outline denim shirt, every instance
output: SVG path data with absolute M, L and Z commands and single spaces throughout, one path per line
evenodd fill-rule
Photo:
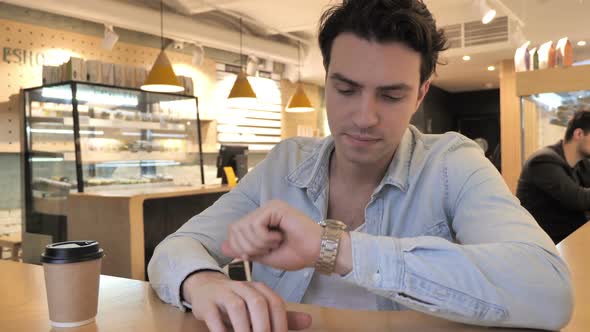
M 512 194 L 495 168 L 485 157 L 477 144 L 458 134 L 426 135 L 411 126 L 405 132 L 385 175 L 374 191 L 365 210 L 365 232 L 351 232 L 353 270 L 342 278 L 379 295 L 378 310 L 416 310 L 451 320 L 480 325 L 559 329 L 569 321 L 573 308 L 572 289 L 568 268 L 558 254 L 552 241 Z M 162 300 L 182 308 L 180 287 L 185 278 L 193 272 L 202 269 L 218 270 L 232 260 L 221 253 L 221 244 L 227 237 L 227 226 L 270 200 L 283 200 L 318 222 L 327 216 L 329 159 L 334 147 L 333 137 L 320 140 L 301 138 L 288 139 L 277 145 L 260 164 L 241 180 L 237 186 L 202 213 L 192 218 L 157 247 L 148 267 L 151 285 Z M 254 263 L 252 275 L 254 280 L 263 282 L 289 302 L 301 302 L 314 272 L 313 267 L 295 271 L 285 271 Z

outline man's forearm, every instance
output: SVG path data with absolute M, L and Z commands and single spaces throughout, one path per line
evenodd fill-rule
M 202 285 L 206 283 L 211 280 L 222 279 L 229 279 L 227 276 L 217 271 L 207 270 L 201 270 L 203 271 L 198 271 L 190 275 L 185 279 L 181 285 L 181 299 L 191 304 L 193 303 L 190 289 L 194 288 L 197 285 Z
M 351 238 L 349 232 L 343 232 L 340 241 L 338 253 L 336 260 L 335 270 L 334 272 L 342 276 L 349 274 L 352 270 L 353 263 L 352 252 Z

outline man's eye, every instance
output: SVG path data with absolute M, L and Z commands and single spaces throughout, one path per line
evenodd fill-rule
M 354 90 L 350 89 L 337 89 L 337 90 L 340 94 L 348 96 L 354 94 Z
M 398 97 L 387 95 L 382 95 L 382 97 L 385 101 L 392 102 L 396 102 L 402 99 L 402 97 Z

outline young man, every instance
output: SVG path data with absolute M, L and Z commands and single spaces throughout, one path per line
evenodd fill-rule
M 438 136 L 424 135 L 408 124 L 428 90 L 445 39 L 425 5 L 419 0 L 346 0 L 327 11 L 322 18 L 319 39 L 326 70 L 326 105 L 332 136 L 320 141 L 299 138 L 283 141 L 230 192 L 201 214 L 194 217 L 158 246 L 148 268 L 151 284 L 163 300 L 181 307 L 191 304 L 194 315 L 214 331 L 225 331 L 224 321 L 238 331 L 283 331 L 307 327 L 311 319 L 303 313 L 286 313 L 283 301 L 364 310 L 417 310 L 444 318 L 473 324 L 558 329 L 567 323 L 573 308 L 569 273 L 551 241 L 510 192 L 500 176 L 475 143 L 455 133 Z M 235 257 L 252 260 L 254 284 L 232 281 L 218 271 Z
M 517 196 L 520 200 L 522 205 L 530 212 L 540 225 L 551 237 L 554 242 L 558 243 L 585 223 L 588 219 L 584 213 L 590 210 L 590 189 L 582 185 L 587 182 L 588 172 L 587 166 L 579 162 L 590 158 L 590 112 L 578 111 L 569 122 L 566 130 L 564 139 L 553 145 L 545 147 L 532 155 L 525 164 L 518 183 Z

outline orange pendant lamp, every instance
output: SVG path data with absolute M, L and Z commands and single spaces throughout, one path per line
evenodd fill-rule
M 295 92 L 291 97 L 288 103 L 286 108 L 286 112 L 295 113 L 313 112 L 315 110 L 312 105 L 308 97 L 305 93 L 301 79 L 301 46 L 299 42 L 298 49 L 298 77 L 299 75 L 297 86 Z
M 256 99 L 257 97 L 254 91 L 247 78 L 247 75 L 244 69 L 243 58 L 243 50 L 242 46 L 243 40 L 243 35 L 242 20 L 240 17 L 240 63 L 241 69 L 231 90 L 228 99 L 235 101 L 251 101 Z
M 157 58 L 141 88 L 142 90 L 154 92 L 164 92 L 171 93 L 184 91 L 184 88 L 179 81 L 165 52 L 163 29 L 163 21 L 164 17 L 163 12 L 163 1 L 161 0 L 160 3 L 161 27 L 161 51 Z

